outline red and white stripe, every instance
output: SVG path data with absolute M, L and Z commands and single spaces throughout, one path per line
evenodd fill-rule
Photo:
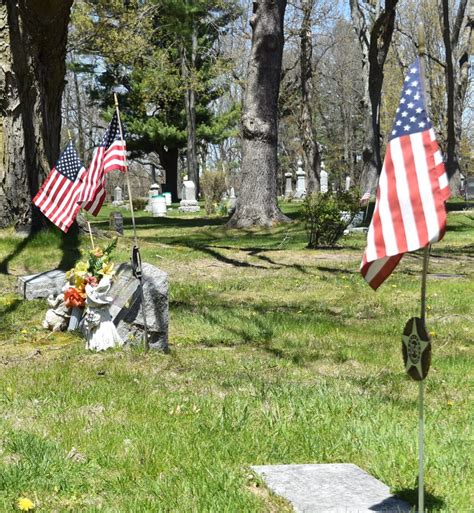
M 105 148 L 101 146 L 94 148 L 92 159 L 83 182 L 83 187 L 80 196 L 78 200 L 83 206 L 94 199 L 103 181 L 103 165 Z
M 372 288 L 377 289 L 395 268 L 405 252 L 417 250 L 441 239 L 445 233 L 446 221 L 446 213 L 444 203 L 450 194 L 447 176 L 440 152 L 434 136 L 434 130 L 429 130 L 395 138 L 388 143 L 383 167 L 379 181 L 375 208 L 367 239 L 367 245 L 361 265 L 361 273 Z
M 33 199 L 33 203 L 40 209 L 42 213 L 64 232 L 67 232 L 74 220 L 80 207 L 77 202 L 82 188 L 82 179 L 87 171 L 82 167 L 79 172 L 74 182 L 73 182 L 53 168 L 41 188 Z
M 105 152 L 104 157 L 104 173 L 107 173 L 116 170 L 127 172 L 126 149 L 125 141 L 115 140 Z

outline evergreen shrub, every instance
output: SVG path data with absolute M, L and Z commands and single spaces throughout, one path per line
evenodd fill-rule
M 359 196 L 356 190 L 340 192 L 314 193 L 305 198 L 303 205 L 303 217 L 308 239 L 308 248 L 327 247 L 334 247 L 359 210 Z

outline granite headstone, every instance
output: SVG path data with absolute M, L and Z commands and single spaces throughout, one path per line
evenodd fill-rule
M 113 298 L 113 302 L 110 307 L 112 318 L 122 339 L 126 342 L 131 343 L 143 339 L 144 327 L 142 308 L 142 301 L 139 286 L 139 281 L 134 277 L 131 264 L 123 263 L 117 269 L 112 287 L 109 293 Z M 148 330 L 150 347 L 156 349 L 164 351 L 168 351 L 168 274 L 150 264 L 142 263 L 142 278 L 145 313 Z

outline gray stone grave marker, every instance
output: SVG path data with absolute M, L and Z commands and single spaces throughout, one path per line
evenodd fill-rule
M 141 297 L 138 280 L 133 276 L 131 265 L 123 262 L 118 268 L 114 278 L 114 282 L 109 294 L 114 299 L 109 310 L 121 338 L 126 342 L 132 342 L 142 339 L 144 327 L 141 304 Z M 142 263 L 145 313 L 148 327 L 150 347 L 156 349 L 164 351 L 168 351 L 168 277 L 166 273 L 148 263 Z
M 66 283 L 66 276 L 64 271 L 57 269 L 31 275 L 19 277 L 17 281 L 17 289 L 19 295 L 28 300 L 39 298 L 46 298 L 50 295 L 56 296 L 62 292 L 62 289 Z
M 124 228 L 123 221 L 123 217 L 122 213 L 118 212 L 111 212 L 110 214 L 109 221 L 109 225 L 110 229 L 117 232 L 118 234 L 123 235 Z
M 289 501 L 297 513 L 371 513 L 376 512 L 409 513 L 411 509 L 410 505 L 392 495 L 388 486 L 368 474 L 354 464 L 305 464 L 254 466 L 252 468 L 257 474 L 261 475 L 268 486 L 272 491 Z
M 182 190 L 182 199 L 180 203 L 179 211 L 184 212 L 196 212 L 200 210 L 200 208 L 196 199 L 196 188 L 194 182 L 190 180 L 184 180 Z

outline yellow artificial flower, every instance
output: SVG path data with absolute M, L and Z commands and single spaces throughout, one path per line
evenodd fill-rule
M 28 498 L 24 497 L 22 497 L 18 499 L 17 504 L 19 510 L 24 511 L 28 511 L 33 510 L 35 506 L 33 502 Z
M 112 274 L 114 266 L 114 264 L 113 262 L 109 262 L 109 263 L 104 262 L 100 271 L 99 270 L 99 274 L 104 275 L 108 275 L 110 276 Z
M 88 269 L 88 263 L 83 261 L 81 261 L 77 263 L 75 267 L 75 274 L 83 274 L 87 273 Z
M 92 255 L 98 258 L 102 257 L 104 253 L 101 247 L 98 246 L 95 248 L 90 252 L 91 254 Z

